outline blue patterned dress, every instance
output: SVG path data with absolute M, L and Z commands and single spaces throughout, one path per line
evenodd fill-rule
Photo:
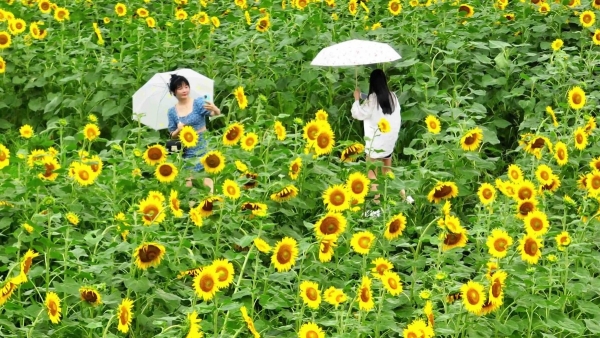
M 177 128 L 178 122 L 191 126 L 196 132 L 206 126 L 205 118 L 210 115 L 210 111 L 204 108 L 205 101 L 202 97 L 194 99 L 193 106 L 191 113 L 184 117 L 178 117 L 175 107 L 170 108 L 168 112 L 168 128 L 170 133 L 173 133 Z M 198 158 L 196 164 L 192 167 L 187 167 L 197 172 L 204 170 L 203 166 L 198 159 L 203 156 L 206 152 L 207 143 L 204 137 L 204 132 L 198 132 L 199 138 L 198 143 L 195 147 L 189 148 L 184 148 L 183 159 Z

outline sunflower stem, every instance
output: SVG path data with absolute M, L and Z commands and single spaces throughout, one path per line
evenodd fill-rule
M 376 319 L 375 336 L 377 338 L 381 337 L 380 336 L 380 325 L 379 327 L 380 321 L 380 317 L 383 306 L 383 304 L 385 296 L 385 292 L 382 288 L 381 292 L 379 306 Z
M 238 279 L 235 286 L 232 296 L 238 291 L 243 275 L 246 266 L 253 248 L 254 248 L 254 244 L 248 252 L 245 259 L 241 269 L 239 273 Z M 230 312 L 231 311 L 227 311 L 227 312 L 224 319 L 223 327 L 221 331 L 220 336 L 223 336 L 226 326 Z M 254 309 L 254 304 L 252 304 L 252 305 Z

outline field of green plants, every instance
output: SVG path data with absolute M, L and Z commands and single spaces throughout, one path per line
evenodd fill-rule
M 600 337 L 600 151 L 597 126 L 600 25 L 596 21 L 600 0 L 568 1 L 306 0 L 94 1 L 0 0 L 0 337 L 322 337 Z M 131 96 L 155 73 L 189 67 L 215 80 L 215 101 L 224 114 L 209 122 L 208 152 L 202 159 L 206 171 L 191 174 L 182 156 L 165 152 L 166 133 L 152 130 L 132 120 Z M 403 59 L 382 66 L 401 102 L 403 123 L 391 173 L 369 180 L 366 173 L 378 165 L 365 162 L 362 124 L 350 116 L 356 71 L 361 89 L 366 92 L 371 68 L 312 68 L 309 63 L 323 47 L 354 38 L 391 43 Z M 201 183 L 208 176 L 216 183 L 213 194 Z M 382 217 L 364 217 L 364 212 L 380 208 Z M 401 191 L 415 198 L 415 204 L 405 203 Z M 192 174 L 195 186 L 185 186 Z

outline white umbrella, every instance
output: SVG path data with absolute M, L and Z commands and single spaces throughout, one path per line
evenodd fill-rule
M 355 39 L 347 41 L 327 47 L 320 51 L 311 63 L 314 66 L 329 66 L 333 67 L 365 65 L 383 63 L 394 61 L 401 58 L 400 54 L 394 50 L 391 46 L 385 43 Z
M 140 118 L 141 123 L 156 130 L 164 129 L 168 127 L 168 119 L 167 114 L 169 109 L 177 103 L 177 99 L 169 92 L 169 84 L 172 73 L 183 76 L 190 82 L 190 97 L 194 98 L 203 97 L 208 101 L 213 101 L 214 82 L 213 80 L 190 69 L 180 69 L 175 71 L 156 74 L 133 95 L 133 117 L 136 121 Z

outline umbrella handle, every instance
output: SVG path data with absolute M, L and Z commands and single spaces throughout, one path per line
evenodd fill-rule
M 358 88 L 357 80 L 358 72 L 358 66 L 355 66 L 355 88 Z

